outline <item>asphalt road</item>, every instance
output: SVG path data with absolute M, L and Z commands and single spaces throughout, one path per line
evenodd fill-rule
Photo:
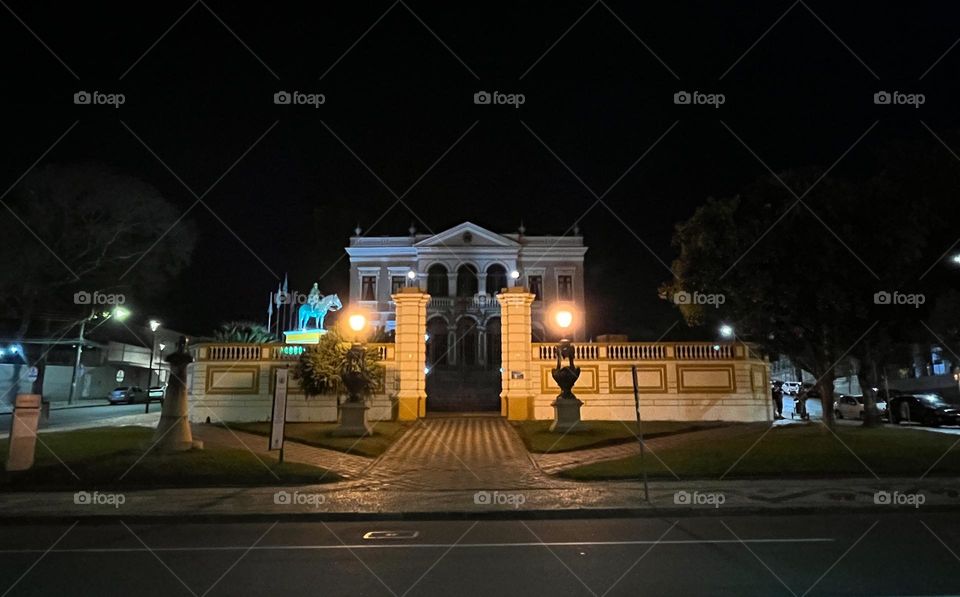
M 547 595 L 577 596 L 622 595 L 960 595 L 960 514 L 919 511 L 915 514 L 721 516 L 674 519 L 611 519 L 558 521 L 278 522 L 266 521 L 151 524 L 115 521 L 95 523 L 6 524 L 0 527 L 0 595 L 134 595 L 138 597 L 186 595 L 481 595 L 487 597 Z M 416 537 L 363 538 L 366 533 L 380 531 L 417 533 Z
M 97 421 L 122 416 L 144 413 L 144 404 L 133 404 L 131 405 L 108 405 L 73 408 L 55 409 L 51 410 L 49 420 L 45 421 L 41 418 L 39 425 L 41 429 L 53 429 L 78 425 L 88 425 Z M 0 434 L 5 434 L 9 432 L 11 423 L 11 414 L 0 414 Z M 160 402 L 152 402 L 150 406 L 150 412 L 159 412 L 161 407 Z

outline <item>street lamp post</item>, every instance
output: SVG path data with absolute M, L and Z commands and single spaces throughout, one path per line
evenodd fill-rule
M 572 390 L 580 375 L 580 368 L 575 366 L 575 347 L 572 342 L 567 336 L 567 332 L 573 324 L 574 316 L 572 309 L 560 308 L 554 312 L 554 320 L 557 326 L 563 332 L 563 337 L 555 348 L 557 360 L 556 368 L 552 369 L 552 376 L 561 391 L 551 405 L 554 407 L 555 417 L 549 431 L 566 433 L 586 429 L 581 420 L 580 409 L 583 402 L 576 397 Z M 561 364 L 564 359 L 568 361 L 567 365 Z
M 68 395 L 68 405 L 73 404 L 79 377 L 78 374 L 80 369 L 87 321 L 92 321 L 100 317 L 104 320 L 101 324 L 112 317 L 116 317 L 118 321 L 122 321 L 130 315 L 130 311 L 123 307 L 118 306 L 109 312 L 98 313 L 92 308 L 90 314 L 79 321 L 80 325 L 79 335 L 71 381 L 70 389 Z
M 150 403 L 150 390 L 152 386 L 153 366 L 154 353 L 156 352 L 156 331 L 160 326 L 160 322 L 156 320 L 150 320 L 149 324 L 152 334 L 152 339 L 148 370 L 147 396 L 145 402 L 145 414 L 149 413 Z
M 360 437 L 371 435 L 372 431 L 368 424 L 366 419 L 368 407 L 363 400 L 369 388 L 366 367 L 366 349 L 362 341 L 364 332 L 368 323 L 366 315 L 355 313 L 348 317 L 347 321 L 350 328 L 354 333 L 354 340 L 351 347 L 347 352 L 341 371 L 341 378 L 348 392 L 348 397 L 340 406 L 340 422 L 338 428 L 332 431 L 332 435 L 343 437 Z

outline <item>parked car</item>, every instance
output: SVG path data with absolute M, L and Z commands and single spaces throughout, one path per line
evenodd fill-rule
M 162 403 L 165 395 L 166 385 L 159 386 L 153 386 L 149 388 L 148 393 L 150 400 L 158 400 Z
M 783 381 L 782 384 L 783 391 L 788 394 L 794 395 L 800 390 L 802 385 L 801 382 L 793 381 Z
M 142 388 L 134 386 L 116 387 L 110 394 L 109 401 L 112 404 L 127 403 L 146 402 L 148 399 L 148 394 Z
M 835 401 L 835 414 L 838 419 L 862 419 L 864 415 L 864 399 L 862 395 L 850 395 L 840 394 Z M 876 400 L 876 405 L 880 415 L 886 418 L 887 414 L 887 404 L 885 400 L 878 396 Z
M 941 396 L 931 393 L 923 394 L 908 394 L 892 396 L 890 400 L 888 410 L 891 423 L 898 424 L 904 421 L 921 423 L 922 425 L 936 427 L 942 425 L 960 425 L 960 408 L 956 405 L 946 402 Z

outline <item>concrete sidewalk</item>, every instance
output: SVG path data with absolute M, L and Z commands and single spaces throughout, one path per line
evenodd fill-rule
M 302 516 L 332 519 L 359 519 L 375 517 L 510 517 L 514 516 L 569 517 L 610 513 L 623 516 L 716 515 L 757 512 L 773 513 L 787 511 L 900 511 L 960 509 L 960 479 L 894 479 L 774 480 L 650 482 L 650 502 L 645 502 L 642 484 L 634 482 L 573 483 L 544 489 L 493 487 L 482 490 L 413 491 L 385 490 L 378 485 L 368 486 L 362 481 L 349 481 L 326 485 L 242 488 L 211 488 L 122 491 L 123 502 L 120 506 L 92 503 L 76 503 L 74 492 L 13 492 L 0 494 L 0 519 L 34 518 L 139 517 L 210 517 L 255 516 L 273 517 Z M 77 488 L 92 494 L 97 487 Z

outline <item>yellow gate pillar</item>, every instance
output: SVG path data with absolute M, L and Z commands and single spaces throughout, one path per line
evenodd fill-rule
M 398 404 L 398 420 L 415 420 L 425 415 L 426 399 L 425 383 L 426 349 L 425 341 L 426 327 L 426 308 L 430 296 L 416 287 L 404 287 L 396 294 L 392 295 L 396 308 L 395 348 L 399 375 Z
M 534 420 L 534 398 L 537 393 L 533 390 L 535 383 L 538 391 L 539 382 L 532 367 L 531 308 L 535 296 L 522 287 L 509 288 L 497 295 L 501 308 L 502 378 L 501 405 L 501 414 L 511 420 Z

